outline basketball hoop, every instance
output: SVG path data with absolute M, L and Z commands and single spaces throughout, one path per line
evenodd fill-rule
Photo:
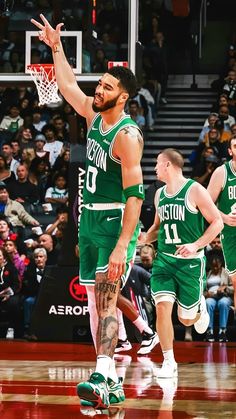
M 55 70 L 53 64 L 31 64 L 27 66 L 28 71 L 29 70 L 37 89 L 38 94 L 39 98 L 39 105 L 49 104 L 61 101 L 61 99 L 58 95 L 58 87 L 55 76 Z

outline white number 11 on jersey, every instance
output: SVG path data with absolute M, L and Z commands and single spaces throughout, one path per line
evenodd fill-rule
M 178 237 L 177 226 L 176 224 L 170 224 L 172 225 L 166 224 L 164 224 L 164 227 L 166 236 L 165 243 L 168 244 L 179 244 L 181 243 L 181 239 Z M 173 236 L 173 238 L 170 237 Z M 171 232 L 169 231 L 172 230 Z

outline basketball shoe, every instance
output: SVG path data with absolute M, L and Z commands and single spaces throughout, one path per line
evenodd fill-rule
M 117 345 L 114 352 L 117 353 L 125 351 L 130 351 L 128 350 L 132 349 L 132 345 L 131 344 L 128 340 L 129 339 L 124 340 L 118 339 Z
M 107 384 L 109 395 L 109 402 L 110 404 L 114 404 L 122 402 L 125 400 L 125 395 L 123 390 L 122 381 L 123 381 L 122 378 L 119 378 L 119 382 L 117 383 L 116 383 L 112 380 L 109 378 L 108 377 Z M 81 405 L 84 406 L 89 406 L 93 407 L 94 405 L 94 401 L 86 399 L 81 398 Z
M 94 372 L 90 377 L 88 381 L 82 382 L 77 385 L 77 393 L 81 401 L 81 405 L 84 400 L 84 405 L 91 406 L 96 408 L 103 409 L 108 408 L 110 404 L 109 399 L 109 394 L 107 382 L 102 374 Z
M 200 306 L 201 304 L 200 318 L 194 323 L 194 327 L 197 332 L 197 333 L 202 334 L 206 331 L 209 325 L 210 318 L 208 313 L 207 310 L 205 298 L 202 294 L 201 299 L 201 301 Z
M 172 378 L 177 376 L 178 375 L 178 371 L 177 364 L 174 360 L 174 362 L 170 362 L 169 360 L 164 360 L 161 368 L 155 371 L 157 379 L 158 378 Z
M 159 342 L 159 338 L 156 332 L 153 332 L 153 334 L 148 334 L 147 332 L 143 332 L 142 335 L 142 342 L 140 347 L 138 351 L 137 352 L 138 355 L 144 355 L 149 354 L 152 350 Z

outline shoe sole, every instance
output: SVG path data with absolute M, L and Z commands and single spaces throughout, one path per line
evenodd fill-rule
M 115 353 L 125 352 L 131 350 L 132 348 L 131 344 L 130 346 L 128 346 L 125 348 L 116 348 L 114 352 Z
M 86 406 L 91 406 L 97 408 L 105 408 L 105 409 L 109 407 L 110 404 L 108 404 L 104 403 L 99 394 L 95 393 L 97 392 L 91 388 L 91 392 L 89 389 L 81 388 L 77 384 L 77 394 L 80 399 L 84 401 L 83 402 L 83 403 L 86 402 L 92 403 Z M 83 404 L 82 403 L 80 404 L 84 405 L 86 404 Z
M 156 336 L 150 346 L 144 346 L 137 351 L 137 355 L 145 355 L 150 353 L 155 346 L 159 343 L 159 339 L 158 336 Z
M 209 325 L 210 319 L 210 317 L 208 313 L 206 313 L 206 315 L 208 318 L 208 322 L 207 322 L 205 327 L 203 331 L 203 329 L 199 330 L 201 329 L 198 329 L 198 325 L 196 325 L 197 321 L 194 325 L 194 327 L 196 331 L 198 334 L 202 334 L 205 333 Z
M 120 397 L 120 400 L 118 400 L 117 396 L 115 394 L 111 393 L 109 393 L 109 399 L 110 405 L 117 404 L 118 404 L 125 401 L 125 396 Z M 91 401 L 80 399 L 80 402 L 81 406 L 92 407 L 94 407 L 94 403 Z

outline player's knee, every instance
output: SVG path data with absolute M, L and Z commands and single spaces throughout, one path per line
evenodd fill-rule
M 184 325 L 186 326 L 190 326 L 193 325 L 194 321 L 193 319 L 184 319 L 180 317 L 178 317 L 179 321 Z
M 180 322 L 186 326 L 191 326 L 196 320 L 198 312 L 198 306 L 197 306 L 190 309 L 182 308 L 183 307 L 178 307 L 178 318 Z

